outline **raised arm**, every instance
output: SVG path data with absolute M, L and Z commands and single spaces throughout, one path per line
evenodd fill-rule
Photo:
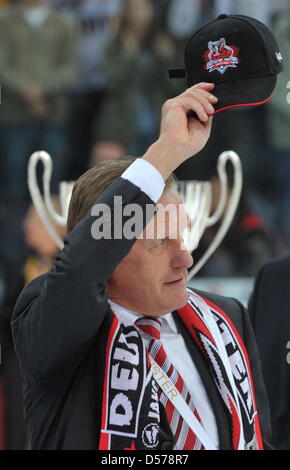
M 91 235 L 92 225 L 99 218 L 89 213 L 67 236 L 64 248 L 56 258 L 54 267 L 47 275 L 37 279 L 25 288 L 19 298 L 13 313 L 12 328 L 16 350 L 21 360 L 23 370 L 36 380 L 45 379 L 51 374 L 59 373 L 70 363 L 79 361 L 92 344 L 108 308 L 108 303 L 106 282 L 110 277 L 119 263 L 129 252 L 136 239 L 129 240 L 124 238 L 96 239 Z M 211 104 L 216 100 L 210 93 L 214 85 L 202 84 L 191 88 L 181 95 L 165 103 L 162 115 L 160 137 L 148 150 L 143 158 L 147 162 L 148 171 L 139 176 L 133 176 L 132 169 L 119 178 L 101 195 L 96 204 L 105 204 L 111 208 L 111 219 L 116 223 L 121 223 L 122 211 L 116 211 L 114 207 L 114 196 L 121 196 L 123 204 L 137 203 L 144 211 L 146 204 L 152 204 L 149 191 L 152 172 L 158 172 L 164 180 L 184 161 L 199 151 L 205 144 L 210 134 L 211 120 L 208 115 L 214 111 Z M 194 110 L 198 118 L 186 118 L 189 110 Z M 140 165 L 137 159 L 129 169 Z M 164 186 L 162 182 L 159 193 L 159 198 Z M 145 218 L 140 231 L 145 228 Z M 123 216 L 122 223 L 127 221 Z

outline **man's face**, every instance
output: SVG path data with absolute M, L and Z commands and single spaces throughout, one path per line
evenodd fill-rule
M 142 315 L 153 316 L 159 316 L 172 311 L 185 305 L 187 301 L 186 282 L 187 270 L 193 263 L 192 257 L 182 243 L 182 234 L 188 220 L 177 191 L 172 188 L 164 192 L 158 203 L 160 209 L 147 226 L 141 237 L 136 241 L 129 253 L 116 268 L 111 278 L 108 282 L 109 298 L 119 304 Z M 162 207 L 170 205 L 176 210 L 177 217 L 162 217 Z

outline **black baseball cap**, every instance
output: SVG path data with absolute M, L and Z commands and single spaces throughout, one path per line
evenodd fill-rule
M 275 87 L 278 73 L 282 71 L 282 56 L 274 36 L 267 26 L 255 19 L 244 15 L 232 15 L 220 14 L 218 18 L 196 30 L 186 44 L 184 57 L 185 63 L 185 69 L 177 69 L 168 71 L 170 78 L 186 78 L 188 87 L 201 82 L 212 82 L 216 84 L 213 92 L 219 99 L 218 103 L 214 105 L 216 113 L 225 109 L 243 106 L 250 106 L 263 104 L 271 98 Z

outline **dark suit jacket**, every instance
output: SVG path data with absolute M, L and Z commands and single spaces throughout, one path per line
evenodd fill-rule
M 264 379 L 269 398 L 273 436 L 272 444 L 278 449 L 290 449 L 290 256 L 267 263 L 261 270 L 257 277 L 253 294 L 249 305 L 249 309 L 260 354 Z
M 95 240 L 91 235 L 91 226 L 96 217 L 87 215 L 67 237 L 64 248 L 57 257 L 54 268 L 46 275 L 40 276 L 24 289 L 17 302 L 12 319 L 12 329 L 16 350 L 20 358 L 24 379 L 24 399 L 25 417 L 33 449 L 97 449 L 100 435 L 102 394 L 105 368 L 106 341 L 113 318 L 113 314 L 108 303 L 106 281 L 112 274 L 115 268 L 131 249 L 134 240 Z M 251 362 L 264 440 L 269 438 L 267 407 L 259 363 L 250 325 L 244 308 L 233 300 L 212 296 L 207 296 L 225 310 L 235 324 L 247 346 Z M 229 450 L 231 429 L 222 402 L 207 366 L 182 323 L 176 319 L 203 380 L 216 416 L 221 448 Z M 139 188 L 120 177 L 104 192 L 97 202 L 109 204 L 114 212 L 113 195 L 122 196 L 123 203 L 136 203 L 144 207 L 153 202 Z M 164 412 L 161 416 L 162 434 L 160 438 L 160 449 L 172 449 L 174 445 Z M 113 214 L 120 221 L 121 213 Z

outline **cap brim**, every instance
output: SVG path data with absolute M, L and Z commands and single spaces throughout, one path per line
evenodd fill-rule
M 212 92 L 218 99 L 218 103 L 214 106 L 215 110 L 214 114 L 224 110 L 244 106 L 255 106 L 260 105 L 268 101 L 272 96 L 277 80 L 277 75 L 267 75 L 267 76 L 237 80 L 217 84 Z

